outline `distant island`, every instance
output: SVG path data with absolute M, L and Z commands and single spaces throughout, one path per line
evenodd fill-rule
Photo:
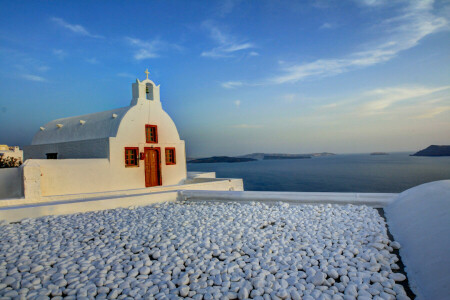
M 374 152 L 370 153 L 370 155 L 388 155 L 388 153 L 384 152 Z
M 312 156 L 304 155 L 265 155 L 263 158 L 263 160 L 272 160 L 289 159 L 310 159 L 311 157 Z
M 194 159 L 187 161 L 190 163 L 217 163 L 221 162 L 232 163 L 243 162 L 256 161 L 256 159 L 248 158 L 231 157 L 225 156 L 214 156 L 214 157 L 195 159 Z
M 450 156 L 450 145 L 431 145 L 425 149 L 419 151 L 414 154 L 410 155 L 413 156 Z
M 324 152 L 322 153 L 298 154 L 287 154 L 273 153 L 269 154 L 265 153 L 254 153 L 235 157 L 223 156 L 216 156 L 205 158 L 199 158 L 195 159 L 195 158 L 188 159 L 188 163 L 214 163 L 225 162 L 229 163 L 246 162 L 260 160 L 274 160 L 297 159 L 309 159 L 313 157 L 336 155 L 332 153 Z
M 327 156 L 335 155 L 336 154 L 325 152 L 320 153 L 298 154 L 294 154 L 272 153 L 255 153 L 239 156 L 237 157 L 248 158 L 252 158 L 258 160 L 264 160 L 285 159 L 306 159 L 314 157 Z

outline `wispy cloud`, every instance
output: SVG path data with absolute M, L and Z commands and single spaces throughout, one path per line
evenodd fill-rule
M 2 66 L 2 71 L 6 73 L 8 77 L 13 78 L 19 78 L 31 81 L 40 82 L 48 81 L 43 74 L 51 68 L 47 64 L 39 59 L 33 57 L 28 54 L 18 50 L 0 47 L 0 63 Z
M 371 6 L 381 6 L 381 5 L 386 3 L 386 0 L 357 0 L 353 1 L 360 5 Z
M 219 2 L 219 10 L 218 8 L 219 15 L 223 17 L 224 16 L 232 12 L 235 7 L 242 1 L 240 0 L 224 0 Z
M 227 82 L 221 83 L 221 86 L 225 88 L 230 89 L 242 86 L 243 84 L 243 82 L 237 81 L 229 81 Z
M 169 43 L 162 40 L 158 38 L 156 38 L 150 41 L 145 41 L 140 39 L 129 37 L 125 37 L 127 43 L 136 49 L 134 53 L 134 57 L 136 60 L 140 60 L 154 58 L 160 57 L 159 52 L 164 50 L 173 49 L 180 51 L 182 50 L 182 47 L 178 45 Z
M 67 54 L 64 50 L 60 49 L 55 49 L 52 51 L 53 53 L 58 59 L 63 60 L 67 55 Z
M 46 82 L 47 80 L 47 79 L 41 76 L 28 74 L 25 74 L 21 75 L 22 78 L 30 81 L 42 82 Z
M 71 24 L 61 18 L 53 17 L 50 20 L 59 26 L 64 28 L 76 34 L 93 38 L 104 38 L 103 36 L 90 33 L 86 28 L 81 25 L 75 24 Z
M 240 129 L 256 129 L 264 127 L 262 125 L 248 124 L 236 124 L 238 125 L 234 125 L 230 126 L 233 128 Z
M 87 62 L 91 64 L 97 64 L 100 62 L 95 58 L 90 58 L 86 59 L 86 63 Z
M 448 106 L 440 106 L 433 108 L 432 108 L 425 112 L 418 115 L 417 116 L 416 118 L 419 119 L 427 119 L 432 118 L 436 116 L 445 112 L 450 111 L 450 105 L 446 105 Z
M 365 91 L 341 101 L 336 101 L 318 106 L 317 114 L 325 116 L 330 115 L 337 116 L 345 116 L 346 119 L 375 118 L 383 116 L 391 116 L 397 118 L 406 115 L 413 118 L 430 118 L 446 111 L 449 106 L 450 100 L 450 85 L 435 87 L 419 86 L 399 86 L 379 88 Z
M 444 86 L 435 88 L 423 87 L 419 87 L 392 87 L 372 90 L 367 92 L 363 93 L 361 97 L 367 99 L 371 99 L 371 100 L 362 105 L 359 109 L 361 113 L 370 114 L 384 112 L 392 106 L 404 101 L 410 101 L 418 98 L 423 97 L 442 91 L 450 89 L 450 86 Z
M 237 107 L 239 108 L 241 104 L 241 101 L 239 100 L 235 100 L 234 103 L 236 106 Z
M 319 28 L 320 29 L 332 29 L 336 27 L 335 25 L 327 22 L 323 23 Z
M 300 81 L 312 77 L 322 77 L 335 75 L 350 71 L 354 69 L 371 66 L 391 60 L 400 52 L 411 48 L 415 46 L 425 37 L 440 30 L 448 29 L 447 20 L 443 17 L 432 14 L 433 5 L 433 1 L 410 2 L 407 7 L 402 10 L 398 16 L 384 21 L 377 30 L 382 31 L 383 35 L 382 40 L 365 46 L 366 49 L 352 53 L 346 57 L 333 59 L 321 59 L 311 62 L 291 65 L 283 68 L 283 74 L 274 77 L 269 79 L 270 82 L 277 84 Z M 378 1 L 366 1 L 368 5 L 378 5 Z
M 331 103 L 323 105 L 320 106 L 321 109 L 330 109 L 335 108 L 341 105 L 343 103 L 339 103 L 336 102 L 332 103 Z
M 248 42 L 244 40 L 239 40 L 235 37 L 225 33 L 216 26 L 210 21 L 206 21 L 202 24 L 205 29 L 209 31 L 211 37 L 215 42 L 218 46 L 210 50 L 201 52 L 201 56 L 206 57 L 216 58 L 227 57 L 232 57 L 233 53 L 244 50 L 253 48 L 256 46 L 252 43 Z

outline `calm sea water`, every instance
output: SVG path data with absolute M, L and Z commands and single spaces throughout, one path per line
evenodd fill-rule
M 450 179 L 450 157 L 419 157 L 409 156 L 409 153 L 394 153 L 387 155 L 374 156 L 367 154 L 361 154 L 339 155 L 327 157 L 320 157 L 309 159 L 287 160 L 270 160 L 239 163 L 225 163 L 187 164 L 188 171 L 215 171 L 218 178 L 243 178 L 245 190 L 254 191 L 293 191 L 316 192 L 392 192 L 397 193 L 420 184 L 437 180 Z

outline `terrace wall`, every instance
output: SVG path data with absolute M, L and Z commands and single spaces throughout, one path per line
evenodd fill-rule
M 18 167 L 14 168 L 0 168 L 0 199 L 10 198 L 14 198 L 23 197 L 22 169 L 23 168 Z

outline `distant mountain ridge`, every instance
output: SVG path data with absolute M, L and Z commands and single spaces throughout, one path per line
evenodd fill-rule
M 255 153 L 243 155 L 237 157 L 247 158 L 251 158 L 259 160 L 283 159 L 301 159 L 315 157 L 325 156 L 336 155 L 336 154 L 325 152 L 320 153 L 298 154 L 271 153 Z
M 425 149 L 419 151 L 412 155 L 410 156 L 450 156 L 450 145 L 431 145 Z
M 195 159 L 187 161 L 190 163 L 216 163 L 221 162 L 234 163 L 241 162 L 256 161 L 256 159 L 248 158 L 233 157 L 223 156 L 213 156 L 215 157 L 203 158 Z
M 370 153 L 370 155 L 388 155 L 388 153 L 386 152 L 374 152 Z
M 198 158 L 186 159 L 190 163 L 210 163 L 225 162 L 229 163 L 242 162 L 261 160 L 299 159 L 309 159 L 313 157 L 336 155 L 336 154 L 325 152 L 321 153 L 299 154 L 293 154 L 273 153 L 267 154 L 269 153 L 255 153 L 239 156 L 234 157 L 224 156 L 216 156 L 204 158 Z

